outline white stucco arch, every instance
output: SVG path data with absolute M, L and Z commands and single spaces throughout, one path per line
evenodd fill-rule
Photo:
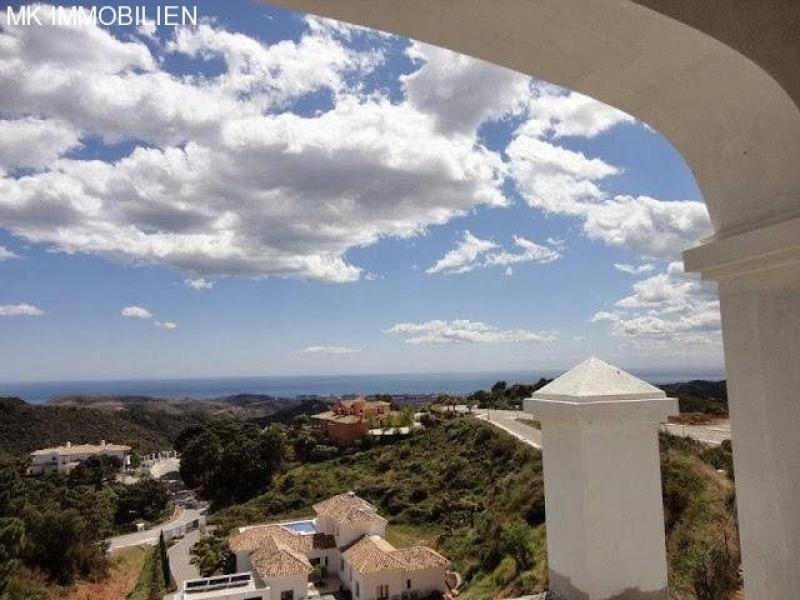
M 800 561 L 800 382 L 800 39 L 797 35 L 800 7 L 796 0 L 773 0 L 765 4 L 742 0 L 708 1 L 684 0 L 266 0 L 277 5 L 407 36 L 507 67 L 583 93 L 628 112 L 662 132 L 682 154 L 693 171 L 711 215 L 715 236 L 684 255 L 687 268 L 719 281 L 728 386 L 731 407 L 740 523 L 747 597 L 768 600 L 800 599 L 800 581 L 795 574 Z

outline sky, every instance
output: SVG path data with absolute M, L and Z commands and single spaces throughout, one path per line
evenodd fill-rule
M 684 159 L 659 132 L 617 110 L 578 93 L 462 55 L 411 40 L 249 2 L 196 2 L 200 22 L 195 26 L 13 25 L 0 15 L 0 381 L 561 369 L 592 355 L 630 369 L 722 370 L 719 301 L 714 286 L 682 271 L 681 252 L 712 232 L 702 196 Z

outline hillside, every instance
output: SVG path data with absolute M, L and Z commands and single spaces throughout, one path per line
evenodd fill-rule
M 109 396 L 77 395 L 59 397 L 48 402 L 48 406 L 76 406 L 109 410 L 136 410 L 148 412 L 160 412 L 172 415 L 178 415 L 188 413 L 199 413 L 213 417 L 228 417 L 246 419 L 264 418 L 296 403 L 294 399 L 257 394 L 238 394 L 235 395 L 209 399 L 179 398 L 161 398 L 146 396 L 122 395 Z
M 68 441 L 75 443 L 96 443 L 103 438 L 110 442 L 131 444 L 143 452 L 171 447 L 171 438 L 166 428 L 150 427 L 138 422 L 127 413 L 71 406 L 47 406 L 29 405 L 20 399 L 1 397 L 0 402 L 0 448 L 12 454 L 24 454 L 39 448 L 62 444 Z
M 325 462 L 297 466 L 276 477 L 271 491 L 246 503 L 220 511 L 212 518 L 223 532 L 239 524 L 310 514 L 314 501 L 351 489 L 374 503 L 390 521 L 389 538 L 395 540 L 414 539 L 426 541 L 448 556 L 465 579 L 466 588 L 460 597 L 469 600 L 509 597 L 546 590 L 546 551 L 541 453 L 486 425 L 469 418 L 459 418 L 430 429 L 407 440 Z M 699 445 L 664 436 L 662 455 L 671 580 L 678 600 L 695 599 L 695 579 L 735 571 L 738 561 L 730 500 L 733 482 L 713 469 L 728 462 L 731 453 L 725 448 L 709 451 Z M 726 535 L 732 554 L 729 564 L 719 564 L 719 554 L 725 546 Z
M 662 385 L 658 386 L 670 396 L 678 398 L 680 411 L 683 417 L 700 417 L 705 416 L 711 419 L 718 418 L 724 418 L 728 416 L 728 403 L 726 381 L 691 380 L 691 381 Z

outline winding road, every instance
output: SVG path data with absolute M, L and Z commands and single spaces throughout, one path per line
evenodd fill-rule
M 532 418 L 532 416 L 520 411 L 494 410 L 482 410 L 476 415 L 478 419 L 488 422 L 512 435 L 521 441 L 538 449 L 542 449 L 542 436 L 541 431 L 520 421 L 519 419 Z M 670 423 L 662 425 L 663 429 L 674 435 L 685 437 L 689 437 L 706 444 L 719 445 L 725 440 L 731 439 L 730 421 L 722 421 L 718 423 L 705 425 L 683 425 Z
M 138 545 L 152 545 L 157 544 L 161 530 L 168 530 L 190 522 L 201 517 L 201 513 L 199 509 L 188 509 L 178 508 L 178 513 L 168 521 L 145 530 L 113 537 L 106 540 L 110 543 L 109 550 L 112 551 L 121 548 Z

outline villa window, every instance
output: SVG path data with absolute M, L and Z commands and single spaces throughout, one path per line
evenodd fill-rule
M 359 597 L 360 593 L 360 586 L 359 582 L 356 582 L 356 597 Z
M 289 590 L 287 591 L 282 591 L 281 593 L 280 600 L 294 600 L 294 592 L 293 590 Z
M 385 600 L 389 598 L 389 588 L 388 584 L 378 586 L 376 595 L 379 600 Z
M 407 589 L 411 589 L 411 579 L 407 579 L 406 585 Z

